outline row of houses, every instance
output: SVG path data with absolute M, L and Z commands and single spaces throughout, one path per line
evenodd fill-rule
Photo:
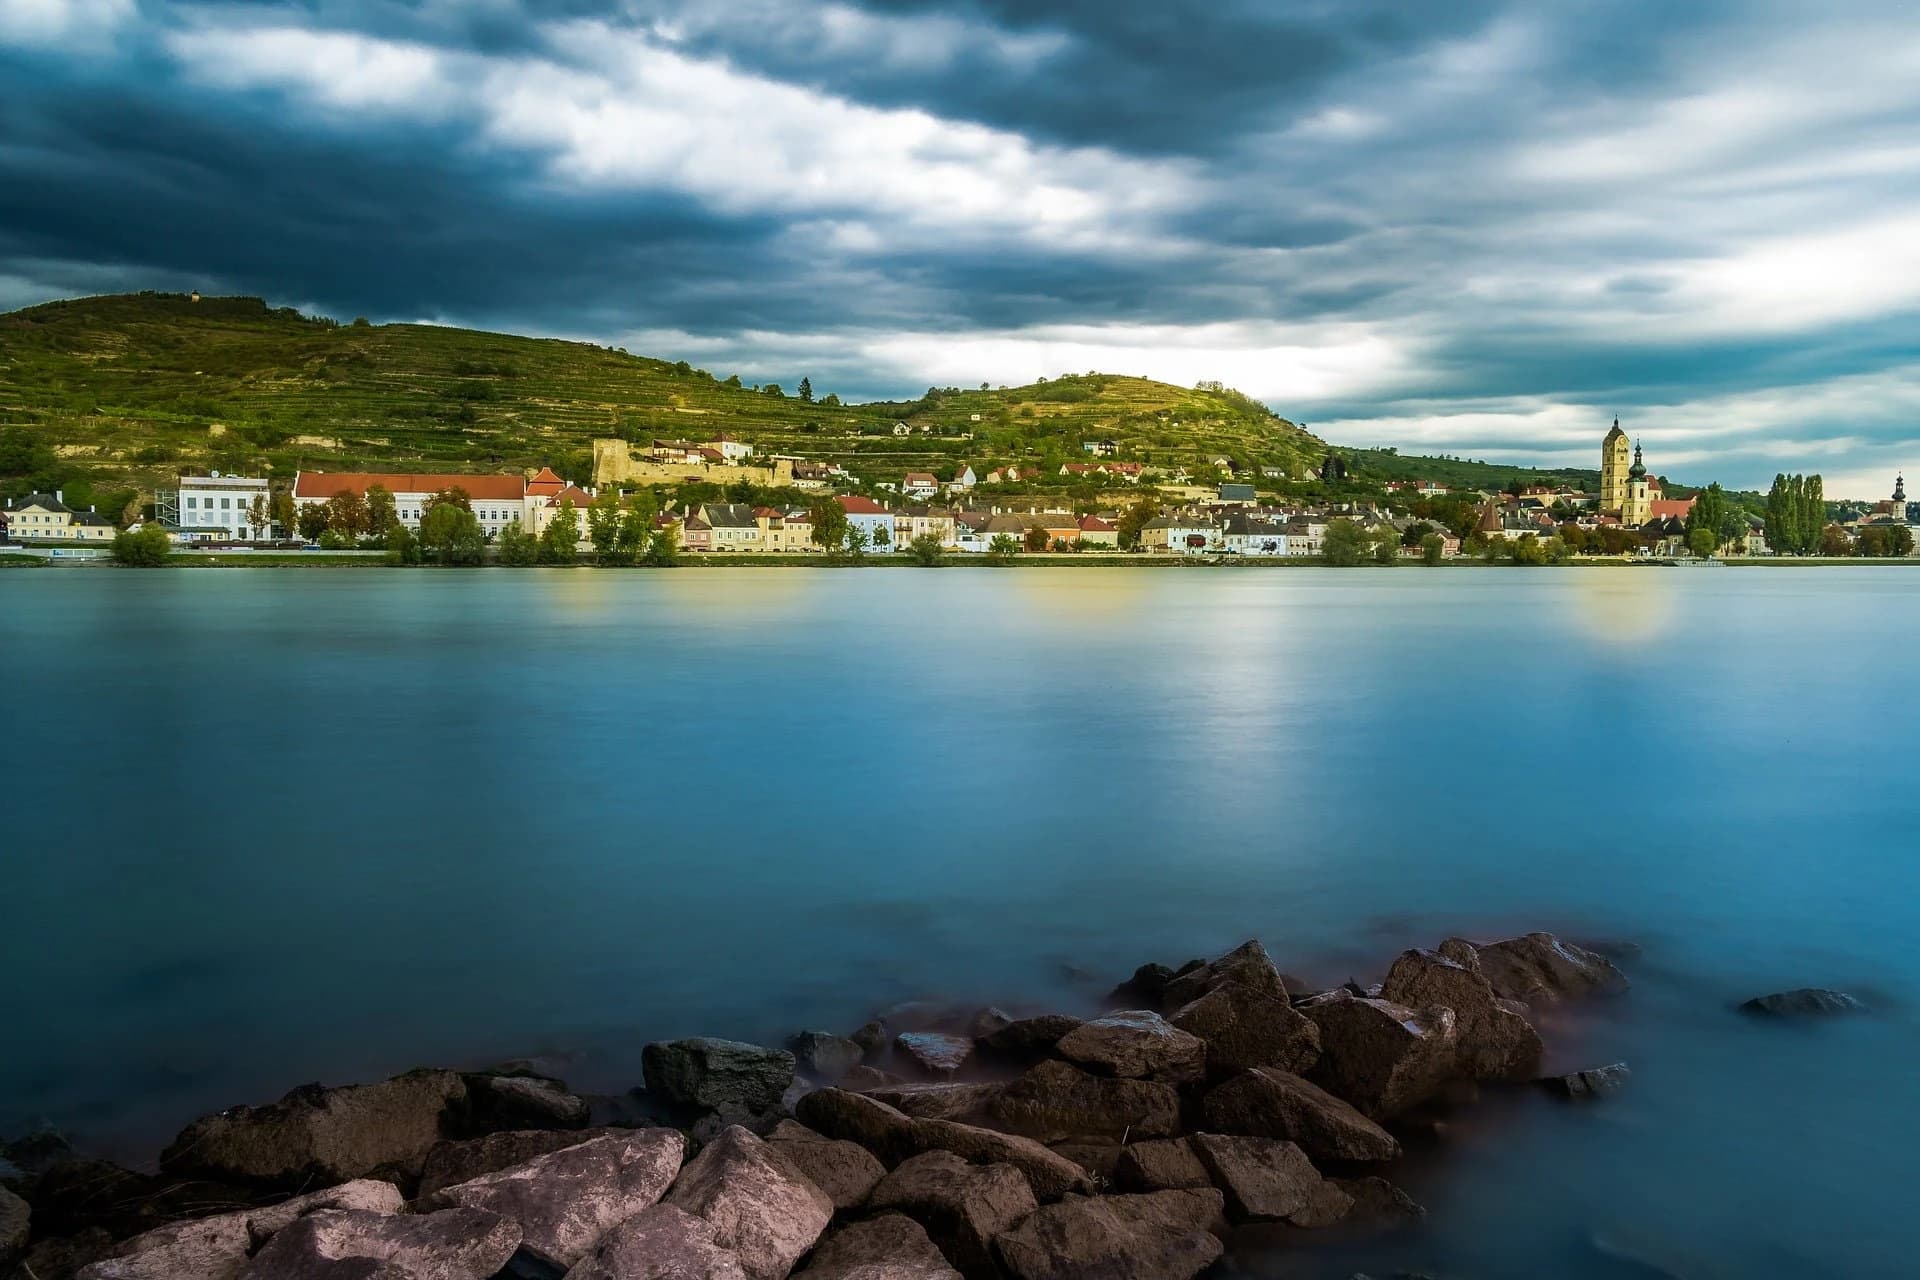
M 8 503 L 0 512 L 0 536 L 21 543 L 58 542 L 110 542 L 117 531 L 114 521 L 92 509 L 78 510 L 66 504 L 63 489 L 50 493 L 33 493 Z
M 1117 516 L 1081 515 L 1064 511 L 1040 510 L 1022 512 L 938 507 L 921 504 L 890 506 L 863 496 L 847 495 L 836 499 L 850 528 L 858 530 L 862 545 L 880 553 L 903 550 L 919 538 L 933 537 L 945 551 L 986 554 L 1003 535 L 1025 548 L 1031 541 L 1043 541 L 1049 549 L 1118 548 Z M 692 553 L 778 554 L 820 552 L 809 509 L 760 507 L 737 503 L 708 503 L 661 517 L 661 524 L 675 530 L 682 548 Z

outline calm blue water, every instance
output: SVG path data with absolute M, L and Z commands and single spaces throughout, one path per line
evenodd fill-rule
M 146 1158 L 190 1116 L 292 1086 L 541 1052 L 570 1053 L 575 1085 L 612 1091 L 636 1081 L 639 1044 L 689 1032 L 767 1039 L 803 1026 L 847 1027 L 894 999 L 935 995 L 1082 1008 L 1139 962 L 1216 951 L 1252 934 L 1308 978 L 1377 977 L 1400 946 L 1534 927 L 1639 944 L 1632 996 L 1549 1030 L 1569 1066 L 1626 1058 L 1636 1071 L 1630 1094 L 1593 1109 L 1492 1098 L 1434 1160 L 1403 1173 L 1433 1214 L 1399 1260 L 1475 1276 L 1651 1276 L 1763 1275 L 1895 1276 L 1911 1265 L 1910 1175 L 1920 1139 L 1916 799 L 1908 722 L 1919 700 L 1920 574 L 1900 570 L 1054 571 L 29 571 L 0 574 L 0 668 L 10 749 L 1 778 L 0 1133 L 47 1120 L 129 1158 Z M 1879 994 L 1882 1017 L 1809 1029 L 1754 1025 L 1727 1010 L 1741 996 L 1812 982 Z

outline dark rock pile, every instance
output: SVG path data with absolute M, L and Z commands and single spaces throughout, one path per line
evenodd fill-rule
M 368 1085 L 299 1088 L 270 1106 L 236 1108 L 195 1122 L 164 1150 L 158 1177 L 81 1159 L 52 1142 L 7 1149 L 21 1173 L 0 1196 L 0 1275 L 27 1280 L 672 1280 L 1105 1280 L 1187 1280 L 1213 1267 L 1249 1226 L 1307 1242 L 1315 1233 L 1373 1231 L 1417 1219 L 1423 1211 L 1383 1174 L 1436 1108 L 1481 1084 L 1538 1081 L 1543 1050 L 1529 1008 L 1624 987 L 1609 961 L 1544 933 L 1478 947 L 1458 939 L 1398 956 L 1379 987 L 1307 992 L 1252 941 L 1210 962 L 1143 967 L 1115 992 L 1116 1009 L 1093 1018 L 905 1005 L 847 1035 L 806 1031 L 781 1049 L 702 1038 L 647 1046 L 644 1089 L 612 1118 L 555 1080 L 514 1072 L 419 1071 Z M 1617 1065 L 1539 1081 L 1568 1097 L 1598 1097 L 1620 1086 L 1626 1069 Z

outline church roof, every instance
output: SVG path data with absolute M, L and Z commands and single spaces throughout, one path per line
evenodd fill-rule
M 1622 429 L 1616 416 L 1610 430 L 1604 439 L 1604 443 L 1610 443 L 1617 439 L 1625 437 L 1627 433 Z

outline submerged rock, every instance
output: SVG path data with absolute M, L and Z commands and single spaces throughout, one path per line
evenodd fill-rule
M 1163 964 L 1147 963 L 1138 967 L 1130 978 L 1117 985 L 1110 994 L 1110 1000 L 1124 1004 L 1136 1004 L 1148 1007 L 1163 1007 L 1164 994 L 1168 985 L 1177 975 L 1178 971 Z M 1190 963 L 1195 967 L 1203 967 L 1205 962 L 1196 960 Z
M 656 1204 L 615 1225 L 595 1243 L 588 1255 L 566 1273 L 565 1280 L 748 1280 L 737 1255 L 716 1243 L 714 1229 L 708 1222 L 672 1205 Z
M 1171 1085 L 1154 1081 L 1093 1076 L 1067 1063 L 1044 1060 L 1005 1088 L 989 1107 L 990 1120 L 998 1127 L 1044 1142 L 1069 1141 L 1110 1141 L 1173 1136 L 1179 1129 L 1179 1096 Z
M 816 1080 L 828 1083 L 839 1081 L 864 1061 L 867 1050 L 862 1044 L 850 1038 L 817 1031 L 808 1031 L 794 1036 L 789 1044 L 799 1070 Z
M 1481 968 L 1474 948 L 1460 942 L 1450 954 L 1418 949 L 1404 951 L 1391 966 L 1381 988 L 1381 998 L 1411 1008 L 1446 1007 L 1454 1012 L 1458 1035 L 1457 1057 L 1461 1073 L 1473 1079 L 1515 1082 L 1531 1079 L 1537 1074 L 1544 1051 L 1543 1043 L 1521 1008 L 1511 1007 L 1497 995 Z
M 1290 1140 L 1315 1159 L 1361 1162 L 1388 1161 L 1400 1156 L 1400 1145 L 1390 1134 L 1349 1104 L 1295 1074 L 1269 1068 L 1254 1068 L 1210 1091 L 1202 1102 L 1208 1128 L 1224 1133 Z
M 834 1206 L 827 1194 L 797 1172 L 760 1138 L 737 1126 L 728 1129 L 689 1162 L 668 1194 L 666 1202 L 710 1223 L 715 1244 L 735 1254 L 750 1280 L 781 1280 L 820 1237 L 833 1216 Z
M 796 1064 L 793 1053 L 735 1041 L 699 1037 L 645 1045 L 641 1054 L 647 1089 L 673 1102 L 689 1107 L 730 1113 L 760 1113 L 775 1107 L 793 1082 Z
M 1200 1079 L 1206 1068 L 1206 1044 L 1196 1036 L 1175 1026 L 1150 1010 L 1115 1011 L 1080 1025 L 1059 1039 L 1054 1050 L 1062 1057 L 1099 1073 L 1127 1079 L 1148 1079 L 1176 1083 Z
M 1287 1141 L 1241 1136 L 1201 1134 L 1193 1136 L 1194 1149 L 1217 1185 L 1226 1192 L 1228 1205 L 1236 1219 L 1250 1221 L 1282 1221 L 1301 1228 L 1325 1227 L 1341 1219 L 1354 1206 L 1352 1197 L 1322 1177 L 1298 1146 Z
M 934 1031 L 916 1031 L 900 1033 L 894 1040 L 896 1053 L 926 1076 L 950 1076 L 964 1066 L 974 1053 L 975 1041 L 971 1037 Z
M 1537 1083 L 1550 1092 L 1570 1100 L 1583 1100 L 1599 1098 L 1617 1092 L 1624 1087 L 1632 1073 L 1625 1063 L 1614 1063 L 1604 1066 L 1541 1079 Z
M 994 1276 L 995 1268 L 991 1246 L 994 1238 L 1034 1213 L 1038 1205 L 1027 1179 L 1009 1164 L 974 1165 L 951 1153 L 933 1150 L 901 1163 L 875 1190 L 868 1204 L 875 1210 L 898 1210 L 921 1224 L 946 1258 L 968 1278 Z
M 1564 941 L 1549 933 L 1540 932 L 1472 948 L 1493 990 L 1503 998 L 1538 1004 L 1622 991 L 1629 985 L 1624 975 L 1604 956 Z
M 1781 1018 L 1806 1017 L 1820 1017 L 1867 1012 L 1867 1006 L 1852 995 L 1837 990 L 1814 988 L 1801 988 L 1752 998 L 1738 1005 L 1739 1011 L 1752 1015 Z
M 1073 1199 L 1043 1208 L 997 1238 L 997 1250 L 1007 1270 L 1019 1280 L 1191 1280 L 1220 1257 L 1223 1245 L 1203 1224 L 1219 1215 L 1220 1193 L 1212 1189 Z
M 358 1210 L 323 1210 L 301 1218 L 275 1236 L 241 1273 L 242 1280 L 342 1280 L 346 1277 L 363 1277 L 367 1280 L 489 1280 L 507 1263 L 520 1239 L 513 1223 L 486 1211 L 456 1208 L 423 1215 L 387 1215 Z M 361 1266 L 341 1266 L 346 1260 L 361 1260 Z
M 961 1280 L 960 1273 L 952 1267 L 921 1225 L 902 1213 L 893 1212 L 843 1227 L 821 1240 L 806 1268 L 796 1274 L 796 1280 Z
M 1369 1176 L 1361 1178 L 1333 1178 L 1327 1179 L 1353 1200 L 1353 1207 L 1342 1220 L 1343 1225 L 1385 1229 L 1417 1222 L 1425 1216 L 1426 1210 L 1399 1187 L 1383 1177 Z
M 1339 989 L 1299 1005 L 1300 1010 L 1320 1027 L 1323 1053 L 1312 1074 L 1314 1081 L 1373 1120 L 1385 1119 L 1433 1095 L 1456 1071 L 1458 1034 L 1453 1011 L 1434 1007 L 1420 1012 L 1383 999 L 1360 998 Z

